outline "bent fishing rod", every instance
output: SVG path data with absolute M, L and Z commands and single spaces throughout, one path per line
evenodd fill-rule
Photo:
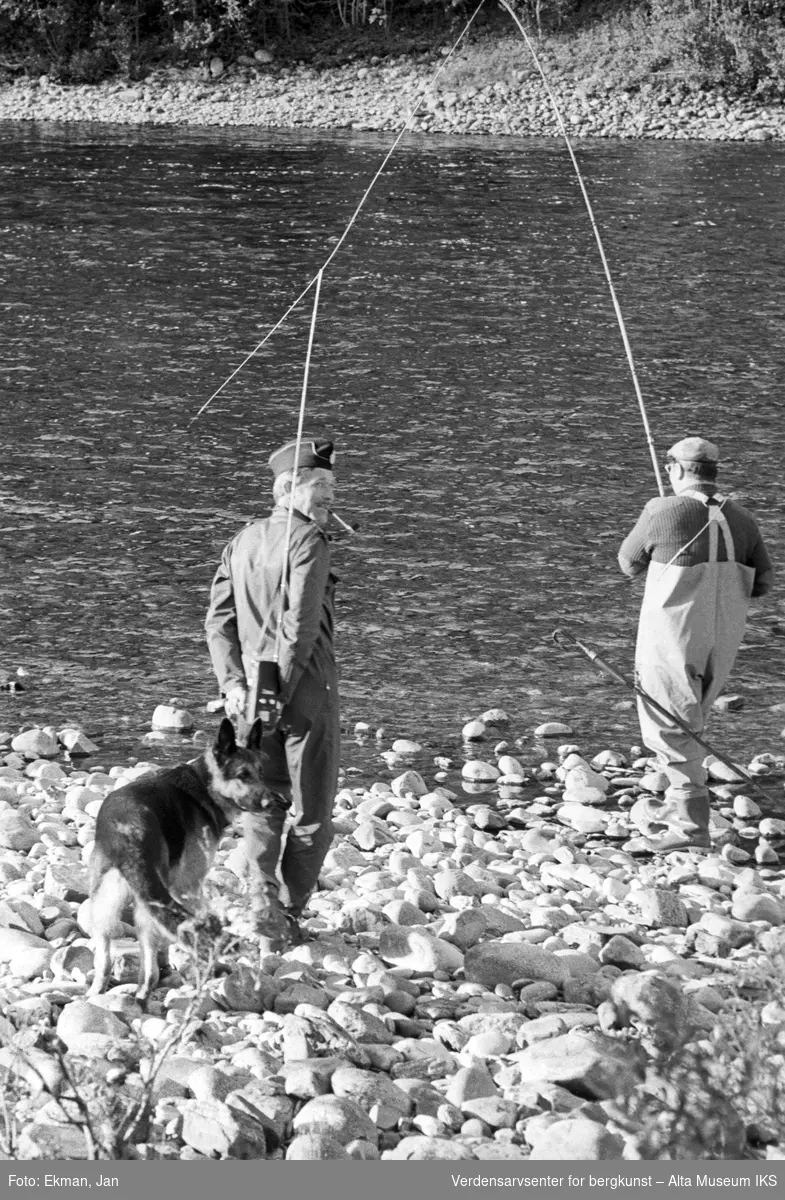
M 552 639 L 561 649 L 577 648 L 602 671 L 616 681 L 635 693 L 645 702 L 687 734 L 697 743 L 730 769 L 738 776 L 760 792 L 770 804 L 775 800 L 766 789 L 748 772 L 719 751 L 701 736 L 697 734 L 683 721 L 653 698 L 638 684 L 632 681 L 593 650 L 568 631 L 560 628 L 553 632 Z
M 407 115 L 402 126 L 360 199 L 345 228 L 317 273 L 306 285 L 278 320 L 204 403 L 187 426 L 188 431 L 216 398 L 263 347 L 274 333 L 278 330 L 314 286 L 319 287 L 322 277 L 339 252 L 360 215 L 371 193 L 430 92 L 464 40 L 485 2 L 480 0 L 463 28 Z M 628 363 L 660 496 L 665 492 L 658 461 L 624 319 L 614 285 L 602 240 L 585 184 L 557 101 L 532 42 L 520 20 L 507 0 L 498 1 L 510 16 L 522 36 L 544 85 L 573 166 L 598 248 Z
M 592 205 L 557 101 L 533 44 L 519 18 L 507 0 L 499 0 L 500 5 L 505 9 L 514 22 L 524 40 L 543 83 L 550 102 L 561 134 L 564 140 L 574 169 L 598 248 L 629 367 L 660 496 L 664 496 L 665 492 L 659 465 L 623 315 L 618 299 Z

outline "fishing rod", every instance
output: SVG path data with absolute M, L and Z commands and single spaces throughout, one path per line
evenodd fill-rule
M 425 102 L 426 97 L 432 90 L 436 82 L 451 60 L 458 47 L 464 39 L 486 1 L 480 0 L 447 54 L 422 91 L 420 97 L 410 110 L 400 130 L 368 185 L 342 233 L 317 273 L 305 286 L 279 319 L 205 402 L 187 425 L 188 431 L 216 398 L 263 347 L 274 333 L 280 328 L 314 285 L 320 284 L 322 276 L 339 252 L 358 218 L 372 191 L 398 146 Z
M 582 642 L 569 632 L 560 628 L 553 632 L 552 639 L 560 648 L 575 647 L 583 652 L 597 667 L 616 681 L 635 693 L 649 705 L 686 733 L 696 742 L 764 796 L 769 803 L 773 803 L 774 799 L 751 774 L 717 750 L 707 741 L 691 729 L 687 724 L 658 702 L 636 683 L 631 681 L 596 652 Z
M 272 659 L 262 659 L 261 647 L 269 620 L 265 622 L 259 642 L 258 656 L 255 660 L 246 705 L 245 720 L 250 729 L 258 710 L 264 724 L 274 726 L 279 712 L 280 680 L 279 662 L 289 574 L 289 552 L 294 510 L 294 501 L 302 440 L 309 375 L 323 273 L 320 269 L 316 278 L 316 287 L 306 356 L 290 489 L 282 559 L 282 571 L 280 585 L 278 621 Z
M 555 115 L 558 127 L 563 137 L 573 165 L 598 248 L 627 358 L 660 495 L 664 497 L 665 491 L 658 461 L 624 319 L 613 282 L 599 230 L 585 184 L 557 102 L 535 49 L 519 18 L 507 0 L 498 1 L 508 13 L 516 25 L 526 44 L 542 80 Z
M 360 199 L 345 228 L 317 273 L 305 286 L 279 319 L 205 402 L 188 424 L 189 430 L 215 399 L 260 350 L 300 303 L 314 285 L 320 286 L 322 276 L 342 247 L 377 182 L 420 109 L 442 73 L 465 38 L 486 0 L 480 0 L 443 60 L 423 90 L 419 99 L 410 110 L 400 130 Z M 598 248 L 622 339 L 660 495 L 666 495 L 660 469 L 623 315 L 616 292 L 599 230 L 585 184 L 557 102 L 534 46 L 519 18 L 507 0 L 498 0 L 517 27 L 530 53 L 544 85 L 573 165 Z

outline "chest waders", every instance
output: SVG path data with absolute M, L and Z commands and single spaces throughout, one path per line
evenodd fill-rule
M 640 616 L 635 660 L 637 684 L 664 708 L 669 709 L 699 735 L 703 734 L 706 716 L 730 675 L 743 635 L 755 574 L 753 569 L 735 561 L 733 537 L 722 509 L 723 498 L 690 491 L 683 494 L 705 504 L 709 546 L 707 562 L 686 566 L 650 562 Z M 708 829 L 709 799 L 701 745 L 638 696 L 638 712 L 643 743 L 658 756 L 670 780 L 667 798 L 675 803 L 681 821 Z M 719 540 L 723 539 L 726 561 L 718 560 Z

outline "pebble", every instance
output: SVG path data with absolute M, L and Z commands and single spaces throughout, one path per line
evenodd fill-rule
M 645 1127 L 621 1130 L 600 1107 L 640 1095 L 661 1057 L 712 1036 L 716 1024 L 745 1006 L 773 1036 L 781 1035 L 785 999 L 771 988 L 770 964 L 785 950 L 785 874 L 779 860 L 785 825 L 740 794 L 721 802 L 757 843 L 756 857 L 733 862 L 723 853 L 635 861 L 618 847 L 632 833 L 630 805 L 619 804 L 618 772 L 632 797 L 663 790 L 643 755 L 612 750 L 589 757 L 566 739 L 549 765 L 531 758 L 510 735 L 521 755 L 493 767 L 519 779 L 512 802 L 494 778 L 481 802 L 435 786 L 433 778 L 413 771 L 341 791 L 336 799 L 336 837 L 304 921 L 315 941 L 263 960 L 236 950 L 222 975 L 208 981 L 197 1005 L 198 1027 L 166 1058 L 155 1082 L 149 1137 L 172 1156 L 391 1159 L 626 1158 Z M 90 826 L 106 792 L 154 763 L 89 772 L 35 753 L 0 771 L 0 960 L 5 964 L 0 989 L 0 1075 L 12 1065 L 11 1037 L 58 1034 L 68 1059 L 76 1054 L 123 1096 L 149 1069 L 149 1055 L 175 1032 L 191 1002 L 188 982 L 165 979 L 144 1014 L 132 996 L 138 949 L 123 925 L 116 930 L 115 971 L 129 979 L 97 998 L 84 997 L 92 968 L 85 842 L 74 838 Z M 45 1111 L 19 1107 L 17 1118 L 28 1158 L 68 1156 L 84 1145 L 73 1132 L 44 1123 Z M 242 906 L 242 880 L 231 868 L 239 844 L 228 836 L 216 856 L 214 882 Z M 730 1099 L 717 1112 L 718 1142 L 742 1150 L 743 1124 Z M 56 1059 L 37 1047 L 30 1050 L 52 1090 L 62 1086 Z M 742 970 L 758 974 L 759 986 L 741 994 L 733 990 Z M 172 953 L 187 981 L 191 967 L 178 946 Z M 590 803 L 563 801 L 581 789 L 592 793 Z M 138 1073 L 122 1056 L 142 1054 Z

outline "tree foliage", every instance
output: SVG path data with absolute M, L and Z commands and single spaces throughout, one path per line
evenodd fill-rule
M 467 18 L 471 0 L 0 0 L 0 69 L 46 73 L 67 82 L 94 82 L 112 75 L 138 79 L 155 65 L 207 63 L 215 54 L 232 63 L 272 44 L 278 57 L 312 57 L 320 42 L 338 52 L 340 44 L 354 49 L 358 32 L 390 34 L 393 27 L 424 31 L 436 49 L 444 32 Z M 570 60 L 582 79 L 593 74 L 600 87 L 604 77 L 611 86 L 636 86 L 646 79 L 677 78 L 689 86 L 715 86 L 776 96 L 785 94 L 785 0 L 516 0 L 516 8 L 535 36 L 551 42 L 564 63 Z M 490 0 L 481 15 L 487 25 L 509 23 L 509 18 Z

